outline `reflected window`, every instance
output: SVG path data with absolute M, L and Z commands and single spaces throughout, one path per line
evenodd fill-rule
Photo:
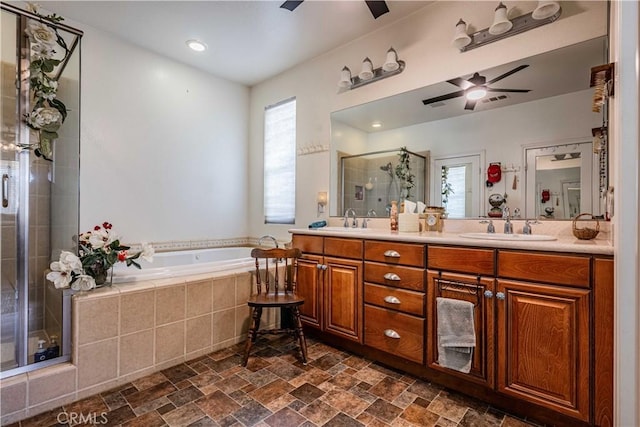
M 448 218 L 462 218 L 480 215 L 480 183 L 479 176 L 480 154 L 464 156 L 458 156 L 434 159 L 434 174 L 433 205 L 444 207 Z

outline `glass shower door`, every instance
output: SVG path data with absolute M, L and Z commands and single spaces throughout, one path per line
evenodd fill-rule
M 31 85 L 34 77 L 32 63 L 38 59 L 37 47 L 30 43 L 27 28 L 44 24 L 54 32 L 53 27 L 39 16 L 2 3 L 1 68 L 0 73 L 2 89 L 1 104 L 0 174 L 2 179 L 2 201 L 0 209 L 0 280 L 1 309 L 0 328 L 0 379 L 5 377 L 69 359 L 70 349 L 70 291 L 57 289 L 45 279 L 51 261 L 59 257 L 60 250 L 77 251 L 74 239 L 77 235 L 79 211 L 79 112 L 80 62 L 78 45 L 81 32 L 57 24 L 54 31 L 64 42 L 64 59 L 46 74 L 49 82 L 54 81 L 57 88 L 56 99 L 66 105 L 67 115 L 56 136 L 47 156 L 43 155 L 40 134 L 27 126 L 24 117 L 43 104 L 37 104 Z

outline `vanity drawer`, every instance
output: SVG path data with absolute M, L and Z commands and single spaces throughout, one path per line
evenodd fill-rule
M 428 246 L 427 264 L 429 269 L 442 270 L 467 273 L 478 275 L 486 275 L 493 276 L 495 267 L 494 256 L 495 251 L 492 249 L 483 249 L 454 247 Z
M 386 286 L 382 286 L 369 283 L 365 283 L 364 288 L 364 299 L 365 303 L 400 311 L 418 316 L 424 317 L 425 313 L 425 294 L 420 292 L 410 291 Z
M 324 243 L 324 255 L 346 258 L 357 259 L 362 259 L 363 253 L 363 242 L 359 239 L 350 239 L 340 238 L 326 237 Z
M 425 270 L 421 268 L 408 267 L 370 262 L 365 262 L 364 275 L 364 281 L 371 282 L 391 286 L 425 292 L 425 287 L 424 282 Z
M 590 257 L 586 256 L 543 254 L 529 252 L 507 251 L 499 250 L 498 255 L 498 276 L 504 278 L 519 279 L 523 280 L 590 288 Z
M 425 268 L 425 245 L 419 244 L 402 243 L 379 241 L 365 241 L 365 260 L 376 261 L 391 264 L 398 264 Z
M 323 254 L 323 237 L 312 236 L 306 235 L 294 234 L 292 238 L 292 247 L 300 249 L 304 253 Z
M 364 341 L 365 345 L 369 346 L 388 353 L 422 364 L 424 361 L 424 328 L 425 322 L 423 319 L 391 310 L 365 305 L 365 324 Z

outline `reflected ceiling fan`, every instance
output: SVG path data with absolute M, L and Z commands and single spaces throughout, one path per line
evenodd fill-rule
M 469 110 L 474 110 L 477 101 L 483 98 L 489 92 L 500 92 L 523 93 L 531 92 L 529 89 L 513 89 L 493 88 L 488 86 L 530 66 L 528 65 L 521 65 L 513 69 L 488 81 L 485 76 L 475 73 L 472 77 L 467 80 L 460 78 L 456 78 L 446 81 L 461 88 L 461 90 L 444 95 L 428 99 L 422 101 L 424 105 L 427 105 L 463 96 L 467 99 L 464 109 Z
M 385 1 L 375 0 L 365 0 L 365 4 L 366 3 L 374 18 L 375 19 L 389 12 L 389 9 Z M 294 11 L 304 0 L 300 0 L 298 1 L 286 1 L 279 7 L 286 9 L 290 11 Z

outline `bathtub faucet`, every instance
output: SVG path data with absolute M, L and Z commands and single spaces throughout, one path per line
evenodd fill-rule
M 273 243 L 275 246 L 275 248 L 278 248 L 279 246 L 277 241 L 276 238 L 270 235 L 265 235 L 261 237 L 260 238 L 258 241 L 258 246 L 262 246 L 262 241 L 265 239 L 270 239 Z

